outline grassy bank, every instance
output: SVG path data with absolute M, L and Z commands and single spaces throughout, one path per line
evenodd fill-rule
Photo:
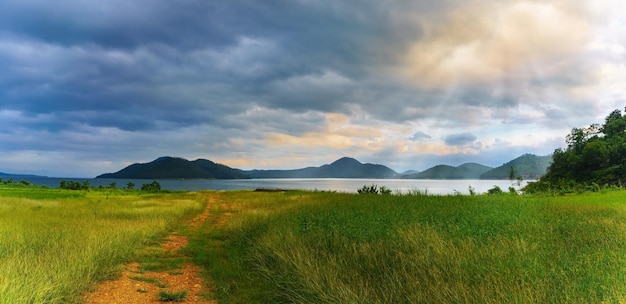
M 220 303 L 263 303 L 278 302 L 313 303 L 613 303 L 626 301 L 626 191 L 556 197 L 533 197 L 508 195 L 482 196 L 361 195 L 306 192 L 271 193 L 229 192 L 214 193 L 211 198 L 215 204 L 211 220 L 188 249 L 211 274 Z
M 201 211 L 204 203 L 199 194 L 147 194 L 139 192 L 127 192 L 120 190 L 88 191 L 75 191 L 15 185 L 11 186 L 1 185 L 0 190 L 0 303 L 72 303 L 77 301 L 80 294 L 96 282 L 110 277 L 119 271 L 122 264 L 133 256 L 135 250 L 157 240 L 175 227 L 182 219 Z

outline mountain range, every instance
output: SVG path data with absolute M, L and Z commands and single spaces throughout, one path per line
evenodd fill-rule
M 244 170 L 233 168 L 204 159 L 199 159 L 192 161 L 176 157 L 161 157 L 149 163 L 139 163 L 133 164 L 117 172 L 100 175 L 96 178 L 151 179 L 212 179 L 283 178 L 377 178 L 440 179 L 508 179 L 510 175 L 510 167 L 514 166 L 516 176 L 521 176 L 526 179 L 535 178 L 544 174 L 551 160 L 551 156 L 538 156 L 530 154 L 526 154 L 495 168 L 473 163 L 467 163 L 457 167 L 445 165 L 438 165 L 421 172 L 412 170 L 405 174 L 400 174 L 383 165 L 366 163 L 364 164 L 353 158 L 343 157 L 330 164 L 326 164 L 319 167 L 311 167 L 289 170 Z
M 319 167 L 310 167 L 292 170 L 257 170 L 245 171 L 251 178 L 393 178 L 398 174 L 391 169 L 383 165 L 378 164 L 362 163 L 353 158 L 343 157 L 330 164 L 326 164 Z
M 465 164 L 455 167 L 447 165 L 438 165 L 421 172 L 403 176 L 404 179 L 477 179 L 484 173 L 494 168 L 475 163 L 465 163 Z
M 24 178 L 46 178 L 46 176 L 42 176 L 27 174 L 12 174 L 8 173 L 0 172 L 0 178 L 17 178 L 15 179 Z

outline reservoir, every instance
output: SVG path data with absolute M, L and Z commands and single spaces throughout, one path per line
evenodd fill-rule
M 411 179 L 361 179 L 339 178 L 320 178 L 302 179 L 297 178 L 293 179 L 249 179 L 227 180 L 188 179 L 166 180 L 158 180 L 163 190 L 180 191 L 223 190 L 283 189 L 288 190 L 334 191 L 339 192 L 354 193 L 365 185 L 373 185 L 384 186 L 396 193 L 418 192 L 431 194 L 444 195 L 460 193 L 469 194 L 470 187 L 477 193 L 483 193 L 495 186 L 499 186 L 503 191 L 507 192 L 509 187 L 513 185 L 510 180 L 433 180 Z M 69 180 L 81 182 L 87 180 L 91 187 L 107 187 L 114 182 L 117 188 L 125 188 L 129 182 L 135 183 L 135 189 L 140 189 L 143 184 L 152 182 L 154 180 L 126 179 L 52 178 L 46 178 L 32 177 L 34 178 L 23 178 L 31 183 L 51 187 L 58 187 L 62 180 Z M 523 186 L 529 181 L 523 181 Z M 515 184 L 516 189 L 520 188 Z

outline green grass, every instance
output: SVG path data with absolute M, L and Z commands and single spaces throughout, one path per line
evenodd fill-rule
M 159 292 L 159 301 L 164 302 L 183 302 L 188 293 L 188 291 L 172 292 L 162 290 L 160 291 Z
M 272 193 L 244 192 L 214 192 L 212 199 L 216 206 L 206 227 L 191 241 L 188 249 L 207 270 L 214 281 L 214 290 L 220 303 L 262 303 L 279 302 L 302 303 L 618 303 L 626 300 L 626 192 L 610 192 L 558 197 L 538 197 L 505 195 L 449 196 L 399 195 L 384 196 L 302 192 Z M 223 219 L 228 219 L 221 227 L 214 228 Z
M 264 193 L 248 191 L 152 194 L 119 190 L 75 191 L 3 184 L 0 188 L 0 303 L 78 303 L 80 294 L 99 281 L 116 276 L 125 262 L 138 259 L 146 270 L 174 270 L 189 257 L 205 268 L 219 303 L 593 303 L 617 303 L 626 301 L 626 190 L 556 197 L 501 195 L 456 196 L 398 195 L 365 195 L 290 191 L 283 193 Z M 209 219 L 199 231 L 185 230 L 191 237 L 189 245 L 180 255 L 167 256 L 156 244 L 166 235 L 187 219 L 201 211 L 208 196 L 212 207 Z M 187 294 L 166 292 L 161 301 L 183 301 Z
M 156 278 L 141 276 L 130 276 L 129 279 L 133 280 L 147 283 L 152 284 L 160 288 L 164 288 L 168 287 L 166 284 L 162 283 L 162 281 L 160 279 Z
M 204 203 L 200 194 L 143 194 L 139 192 L 111 191 L 78 191 L 2 185 L 0 189 L 0 303 L 68 303 L 77 301 L 81 293 L 93 286 L 96 282 L 116 276 L 121 270 L 120 266 L 136 256 L 136 250 L 155 242 L 179 225 L 182 219 L 190 217 L 202 210 Z

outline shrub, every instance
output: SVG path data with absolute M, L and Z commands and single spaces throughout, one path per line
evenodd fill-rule
M 160 191 L 161 189 L 161 184 L 156 181 L 151 182 L 153 183 L 144 184 L 142 185 L 141 190 L 144 191 Z
M 470 196 L 472 196 L 476 195 L 476 191 L 475 188 L 470 185 L 468 188 L 468 189 Z
M 76 181 L 71 181 L 62 180 L 60 183 L 60 187 L 61 189 L 72 190 L 88 190 L 90 186 L 88 181 L 86 179 L 85 181 L 81 183 Z
M 495 185 L 494 187 L 488 190 L 488 194 L 491 195 L 499 194 L 503 193 L 502 189 L 499 186 Z
M 376 185 L 369 185 L 371 186 L 364 185 L 364 186 L 356 191 L 360 194 L 375 194 L 388 195 L 393 191 L 385 186 L 380 186 L 380 188 Z

